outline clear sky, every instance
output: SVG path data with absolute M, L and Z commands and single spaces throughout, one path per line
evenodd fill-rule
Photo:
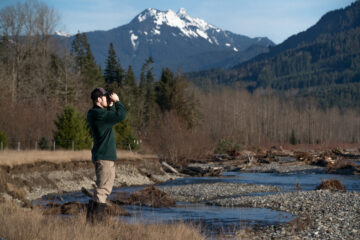
M 61 18 L 61 24 L 58 30 L 73 34 L 79 31 L 108 30 L 128 23 L 138 14 L 147 8 L 155 8 L 161 10 L 166 10 L 171 9 L 176 12 L 181 8 L 185 8 L 191 17 L 198 17 L 203 19 L 209 23 L 226 30 L 251 37 L 261 37 L 266 36 L 276 43 L 280 43 L 293 34 L 303 31 L 316 23 L 322 15 L 331 10 L 346 7 L 356 0 L 44 0 L 42 1 L 57 10 Z M 10 5 L 23 0 L 0 0 L 0 8 Z

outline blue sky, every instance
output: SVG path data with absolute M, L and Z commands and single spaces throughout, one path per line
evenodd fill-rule
M 209 23 L 226 30 L 252 37 L 263 36 L 268 37 L 276 43 L 280 43 L 288 37 L 306 29 L 316 23 L 322 15 L 331 10 L 346 7 L 356 0 L 239 0 L 129 0 L 44 0 L 43 2 L 56 9 L 61 18 L 60 30 L 73 34 L 80 31 L 106 30 L 126 24 L 131 21 L 134 17 L 146 8 L 155 8 L 161 10 L 173 9 L 176 13 L 181 7 L 185 8 L 191 17 L 198 17 L 203 19 Z M 23 0 L 0 0 L 0 8 L 10 5 Z

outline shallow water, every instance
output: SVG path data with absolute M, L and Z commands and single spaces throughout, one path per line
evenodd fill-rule
M 208 235 L 215 235 L 219 233 L 226 234 L 230 234 L 241 228 L 250 228 L 255 226 L 274 225 L 283 224 L 293 219 L 292 215 L 285 212 L 281 212 L 263 208 L 236 208 L 212 206 L 201 204 L 179 203 L 178 202 L 177 207 L 165 208 L 157 208 L 134 206 L 125 206 L 126 211 L 133 213 L 131 217 L 118 217 L 122 220 L 131 223 L 156 223 L 160 222 L 164 223 L 181 221 L 182 222 L 190 222 L 196 225 L 200 224 L 203 231 Z
M 360 191 L 360 176 L 356 175 L 325 174 L 325 170 L 319 169 L 321 170 L 308 170 L 289 173 L 255 173 L 233 172 L 226 172 L 220 177 L 185 178 L 179 179 L 160 184 L 159 185 L 167 186 L 200 183 L 213 183 L 217 182 L 240 183 L 271 185 L 282 187 L 282 191 L 290 191 L 297 190 L 296 187 L 298 183 L 302 190 L 313 190 L 324 180 L 331 179 L 331 178 L 339 180 L 344 184 L 348 191 Z
M 195 224 L 201 224 L 202 228 L 207 235 L 215 235 L 219 233 L 232 233 L 236 229 L 247 227 L 282 224 L 292 220 L 292 215 L 288 213 L 259 208 L 232 208 L 216 206 L 210 206 L 203 204 L 177 203 L 177 207 L 165 208 L 157 208 L 134 206 L 123 206 L 133 216 L 129 217 L 119 217 L 122 221 L 149 223 L 181 221 L 184 222 L 191 222 Z M 201 183 L 213 183 L 220 182 L 271 185 L 282 187 L 282 191 L 298 191 L 295 186 L 299 184 L 302 190 L 313 190 L 324 180 L 332 178 L 340 180 L 346 187 L 350 191 L 360 191 L 360 176 L 348 175 L 326 174 L 324 169 L 318 170 L 309 170 L 283 174 L 275 173 L 257 173 L 225 172 L 221 177 L 191 177 L 178 179 L 159 184 L 157 186 L 168 186 Z M 32 202 L 35 204 L 45 204 L 49 202 L 57 202 L 61 203 L 73 201 L 87 202 L 89 198 L 84 196 L 81 192 L 64 194 L 60 197 L 56 195 L 52 195 L 46 196 L 39 200 Z M 110 198 L 115 197 L 116 192 L 132 192 L 142 190 L 144 186 L 116 188 Z M 253 193 L 248 195 L 264 195 L 273 193 Z

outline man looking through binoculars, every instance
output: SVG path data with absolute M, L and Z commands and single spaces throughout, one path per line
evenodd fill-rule
M 115 166 L 113 162 L 117 160 L 116 151 L 116 146 L 115 137 L 113 131 L 113 125 L 114 125 L 125 119 L 126 113 L 125 109 L 116 93 L 107 92 L 102 88 L 97 88 L 92 91 L 91 96 L 93 103 L 93 108 L 90 109 L 87 114 L 87 119 L 94 142 L 92 150 L 92 162 L 94 163 L 96 176 L 96 187 L 93 199 L 89 201 L 87 212 L 87 220 L 90 222 L 100 221 L 104 220 L 105 214 L 106 200 L 112 190 L 115 177 Z

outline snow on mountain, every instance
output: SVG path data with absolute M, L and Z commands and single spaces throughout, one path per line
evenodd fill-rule
M 55 34 L 62 37 L 69 37 L 72 35 L 67 33 L 66 32 L 60 31 L 59 31 L 55 31 Z
M 86 33 L 88 40 L 97 63 L 104 67 L 109 46 L 112 43 L 121 63 L 125 68 L 130 64 L 138 76 L 143 64 L 148 57 L 152 56 L 154 60 L 154 73 L 159 75 L 163 67 L 168 67 L 175 71 L 180 68 L 185 72 L 206 69 L 213 67 L 231 66 L 248 59 L 268 50 L 268 47 L 273 44 L 268 38 L 264 37 L 253 38 L 223 30 L 209 23 L 202 19 L 189 16 L 185 9 L 181 8 L 177 13 L 171 10 L 163 11 L 152 8 L 148 8 L 136 16 L 127 24 L 105 31 L 94 31 Z M 57 32 L 58 35 L 66 33 L 61 32 Z M 70 39 L 69 44 L 74 37 L 73 35 Z M 253 44 L 257 46 L 252 48 Z
M 199 18 L 193 18 L 189 16 L 184 8 L 182 8 L 176 13 L 171 10 L 166 11 L 162 11 L 155 9 L 149 8 L 142 13 L 138 15 L 136 19 L 137 19 L 139 23 L 143 22 L 149 19 L 151 19 L 155 25 L 156 30 L 158 30 L 164 25 L 177 28 L 187 37 L 194 38 L 201 37 L 205 39 L 209 39 L 209 35 L 205 32 L 210 29 L 214 29 L 220 31 L 218 28 L 210 24 Z M 159 34 L 159 31 L 154 30 L 154 34 Z

